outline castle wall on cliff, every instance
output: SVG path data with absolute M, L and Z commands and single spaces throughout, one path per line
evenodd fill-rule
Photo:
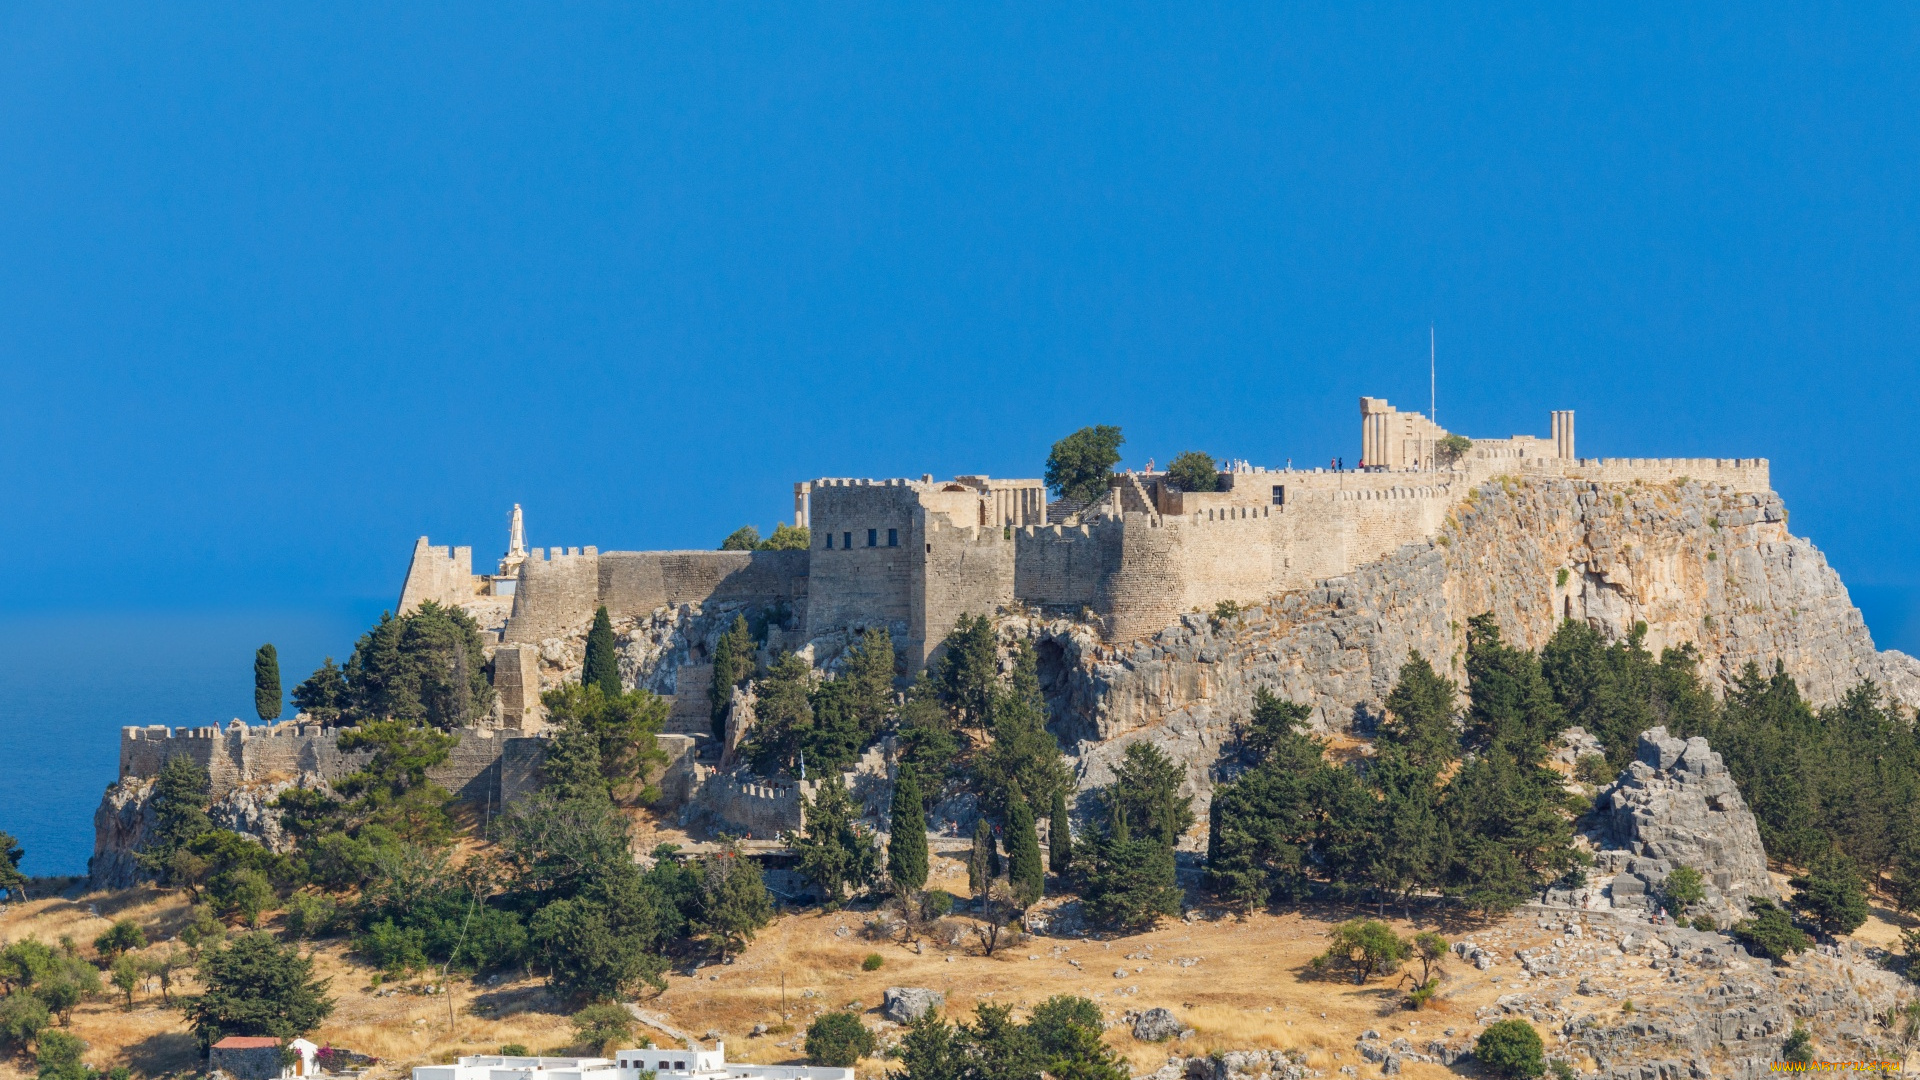
M 310 777 L 331 785 L 363 767 L 372 757 L 372 750 L 347 751 L 338 746 L 339 729 L 289 723 L 255 726 L 234 720 L 224 730 L 216 726 L 169 728 L 163 725 L 122 728 L 119 780 L 156 777 L 167 759 L 182 754 L 209 772 L 212 799 L 219 800 L 241 786 Z M 454 732 L 459 739 L 444 762 L 428 771 L 428 778 L 464 800 L 480 805 L 501 806 L 535 786 L 539 764 L 544 755 L 545 741 L 508 729 L 468 728 Z

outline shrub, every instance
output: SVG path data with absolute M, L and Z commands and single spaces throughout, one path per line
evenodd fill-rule
M 1805 1065 L 1811 1063 L 1813 1056 L 1813 1044 L 1810 1032 L 1803 1026 L 1797 1023 L 1781 1046 L 1781 1059 L 1785 1062 Z
M 501 1045 L 498 1049 L 499 1056 L 520 1057 L 531 1056 L 528 1047 L 523 1044 L 510 1043 Z
M 1497 1075 L 1516 1080 L 1541 1076 L 1546 1070 L 1542 1040 L 1531 1025 L 1524 1020 L 1510 1019 L 1491 1024 L 1480 1035 L 1475 1047 L 1475 1059 Z
M 398 926 L 389 918 L 372 925 L 354 939 L 354 946 L 370 964 L 391 975 L 418 970 L 426 966 L 424 932 L 418 928 Z
M 0 1000 L 0 1046 L 22 1053 L 50 1023 L 51 1017 L 45 1004 L 35 994 L 20 992 Z
M 290 897 L 287 904 L 284 925 L 286 935 L 294 941 L 323 936 L 333 930 L 338 912 L 337 906 L 332 899 L 318 894 L 301 892 Z
M 1167 477 L 1179 490 L 1191 492 L 1212 492 L 1218 490 L 1219 476 L 1215 461 L 1210 455 L 1199 451 L 1187 451 L 1176 456 L 1168 467 Z
M 1661 887 L 1661 894 L 1670 910 L 1676 913 L 1684 912 L 1686 908 L 1704 899 L 1704 885 L 1702 875 L 1694 868 L 1684 865 L 1678 865 L 1670 872 Z
M 88 1045 L 75 1035 L 57 1030 L 50 1030 L 42 1033 L 37 1042 L 35 1058 L 40 1077 L 44 1080 L 83 1080 L 90 1072 L 80 1060 Z
M 1590 754 L 1580 758 L 1576 765 L 1575 777 L 1582 782 L 1597 785 L 1605 784 L 1612 778 L 1605 756 L 1600 754 Z
M 1733 925 L 1731 934 L 1755 955 L 1779 961 L 1791 954 L 1803 951 L 1812 944 L 1807 936 L 1794 925 L 1788 912 L 1766 898 L 1749 898 L 1751 914 L 1749 918 Z
M 1707 932 L 1713 932 L 1718 929 L 1712 917 L 1708 915 L 1703 914 L 1693 918 L 1692 925 L 1694 929 Z
M 1406 953 L 1406 946 L 1387 924 L 1374 919 L 1356 919 L 1339 925 L 1332 933 L 1329 949 L 1312 960 L 1314 970 L 1344 969 L 1353 973 L 1356 983 L 1364 983 L 1371 975 L 1391 972 Z
M 112 926 L 95 939 L 94 945 L 103 960 L 110 962 L 122 953 L 143 948 L 147 945 L 146 936 L 136 922 L 128 917 L 115 921 Z
M 623 1043 L 631 1039 L 636 1021 L 623 1005 L 611 1001 L 585 1007 L 571 1018 L 579 1041 L 596 1050 L 604 1050 L 612 1043 Z
M 873 1053 L 875 1046 L 874 1036 L 852 1012 L 841 1011 L 822 1015 L 809 1026 L 805 1043 L 805 1051 L 810 1065 L 845 1068 L 854 1066 L 860 1059 Z
M 877 970 L 882 967 L 884 963 L 884 959 L 880 953 L 870 953 L 863 960 L 861 965 L 862 970 L 870 972 Z
M 1803 914 L 1823 933 L 1834 936 L 1851 933 L 1865 922 L 1869 912 L 1859 868 L 1851 858 L 1836 853 L 1819 859 L 1807 874 L 1793 878 L 1788 882 L 1796 891 L 1790 902 L 1792 907 Z

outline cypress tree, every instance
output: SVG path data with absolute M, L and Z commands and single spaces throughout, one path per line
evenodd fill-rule
M 1023 796 L 1016 790 L 1009 808 L 1006 841 L 1008 852 L 1009 882 L 1017 899 L 1024 904 L 1030 905 L 1038 900 L 1043 892 L 1045 868 L 1041 856 L 1033 811 Z
M 615 639 L 607 608 L 602 604 L 596 611 L 592 626 L 587 636 L 585 658 L 582 671 L 582 684 L 589 686 L 599 686 L 608 697 L 617 697 L 623 692 L 615 649 Z
M 968 861 L 969 891 L 977 898 L 984 896 L 988 884 L 993 878 L 993 843 L 991 827 L 984 816 L 978 818 L 972 838 L 972 846 Z
M 927 881 L 929 865 L 925 818 L 915 774 L 910 766 L 902 766 L 893 793 L 891 816 L 892 829 L 888 849 L 888 874 L 896 889 L 908 891 L 921 889 Z
M 269 642 L 257 650 L 254 662 L 255 702 L 257 715 L 264 722 L 270 722 L 279 718 L 283 710 L 282 690 L 276 648 Z
M 736 615 L 731 627 L 718 638 L 712 656 L 712 679 L 710 691 L 710 716 L 714 738 L 724 741 L 726 720 L 733 690 L 753 673 L 754 665 L 754 648 L 749 625 L 744 615 Z
M 1063 876 L 1070 872 L 1072 861 L 1072 840 L 1065 791 L 1057 788 L 1053 794 L 1049 822 L 1049 865 L 1054 875 Z

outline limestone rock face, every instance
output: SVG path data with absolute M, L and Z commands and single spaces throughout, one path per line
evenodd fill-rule
M 1246 605 L 1235 619 L 1191 612 L 1156 634 L 1135 641 L 1109 642 L 1086 623 L 1018 617 L 1001 620 L 1005 633 L 1034 642 L 1057 734 L 1076 751 L 1082 789 L 1107 783 L 1130 742 L 1146 739 L 1186 766 L 1196 815 L 1204 821 L 1212 785 L 1236 767 L 1224 754 L 1259 689 L 1312 706 L 1320 730 L 1367 730 L 1383 716 L 1383 702 L 1409 653 L 1417 649 L 1448 677 L 1463 682 L 1464 625 L 1472 615 L 1492 611 L 1508 642 L 1537 650 L 1565 617 L 1582 620 L 1618 638 L 1645 621 L 1648 649 L 1694 644 L 1706 682 L 1726 684 L 1749 660 L 1769 669 L 1778 658 L 1815 705 L 1834 701 L 1862 679 L 1874 681 L 1905 705 L 1920 705 L 1920 662 L 1899 652 L 1878 652 L 1839 577 L 1812 543 L 1788 533 L 1786 510 L 1777 494 L 1740 492 L 1706 483 L 1612 484 L 1545 478 L 1490 481 L 1457 506 L 1437 537 L 1308 588 Z
M 216 826 L 230 830 L 252 839 L 278 854 L 290 853 L 296 847 L 293 838 L 287 835 L 281 824 L 278 811 L 271 809 L 271 804 L 283 792 L 292 788 L 318 786 L 317 778 L 307 777 L 304 782 L 282 781 L 238 787 L 214 803 L 208 810 L 209 817 Z
M 941 1007 L 945 1001 L 944 994 L 935 990 L 919 987 L 888 987 L 883 994 L 883 1014 L 888 1019 L 901 1024 L 911 1023 L 924 1013 Z
M 152 778 L 126 778 L 109 787 L 95 813 L 96 846 L 89 863 L 89 887 L 95 889 L 121 889 L 130 887 L 150 877 L 138 864 L 135 853 L 143 848 L 156 825 L 151 796 L 154 782 Z
M 1747 896 L 1776 897 L 1757 826 L 1723 761 L 1704 738 L 1677 739 L 1661 726 L 1641 734 L 1637 759 L 1594 800 L 1600 824 L 1597 837 L 1603 844 L 1590 879 L 1604 889 L 1614 908 L 1648 909 L 1656 905 L 1660 887 L 1675 866 L 1686 865 L 1700 872 L 1708 896 L 1703 904 L 1723 925 L 1745 914 Z

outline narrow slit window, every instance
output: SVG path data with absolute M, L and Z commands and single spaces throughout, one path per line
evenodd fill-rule
M 843 548 L 850 550 L 852 547 L 852 534 L 850 530 L 843 532 Z
M 867 532 L 867 547 L 877 547 L 877 529 L 869 529 Z
M 828 551 L 833 549 L 832 534 L 828 532 L 824 534 L 825 538 L 825 547 Z
M 888 541 L 887 546 L 891 548 L 899 546 L 898 539 L 898 529 L 888 529 Z

